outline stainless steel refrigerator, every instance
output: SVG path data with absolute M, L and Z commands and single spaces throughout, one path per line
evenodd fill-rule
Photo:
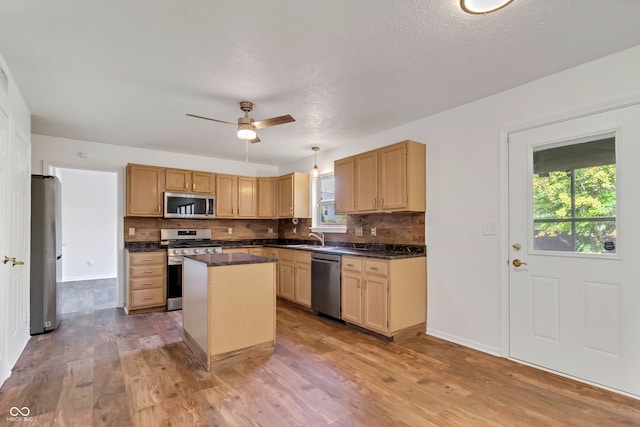
M 31 254 L 30 285 L 30 331 L 31 335 L 43 333 L 57 328 L 59 324 L 58 288 L 62 278 L 61 211 L 61 184 L 58 178 L 54 176 L 32 175 L 31 186 Z

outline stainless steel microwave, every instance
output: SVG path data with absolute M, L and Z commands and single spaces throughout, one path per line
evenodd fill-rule
M 215 195 L 184 193 L 180 193 L 164 192 L 164 218 L 211 219 L 215 218 Z

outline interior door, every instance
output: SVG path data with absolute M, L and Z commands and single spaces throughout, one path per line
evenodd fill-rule
M 10 119 L 0 107 L 0 218 L 0 257 L 4 258 L 0 266 L 0 386 L 10 374 L 10 370 L 29 339 L 29 272 L 28 268 L 29 252 L 30 188 L 30 143 L 28 138 L 12 127 Z
M 640 288 L 634 268 L 640 257 L 640 210 L 637 184 L 640 180 L 640 120 L 640 106 L 631 106 L 510 134 L 509 145 L 510 335 L 510 357 L 640 397 Z

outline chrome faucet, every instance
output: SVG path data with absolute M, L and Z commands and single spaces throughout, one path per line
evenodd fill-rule
M 310 232 L 309 237 L 313 237 L 317 239 L 321 242 L 321 246 L 324 246 L 325 244 L 325 237 L 323 232 L 318 232 L 317 234 L 315 233 L 311 233 Z

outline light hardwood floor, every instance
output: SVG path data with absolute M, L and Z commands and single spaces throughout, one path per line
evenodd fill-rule
M 223 365 L 208 373 L 197 363 L 182 341 L 181 312 L 158 313 L 124 316 L 121 310 L 109 309 L 65 315 L 60 328 L 52 333 L 33 337 L 8 380 L 0 390 L 0 425 L 19 425 L 6 419 L 12 406 L 29 408 L 33 419 L 26 425 L 97 426 L 221 426 L 234 425 L 289 426 L 403 426 L 485 426 L 579 426 L 640 425 L 640 402 L 427 336 L 421 336 L 401 345 L 386 342 L 279 302 L 277 314 L 277 344 L 273 355 L 230 365 Z

